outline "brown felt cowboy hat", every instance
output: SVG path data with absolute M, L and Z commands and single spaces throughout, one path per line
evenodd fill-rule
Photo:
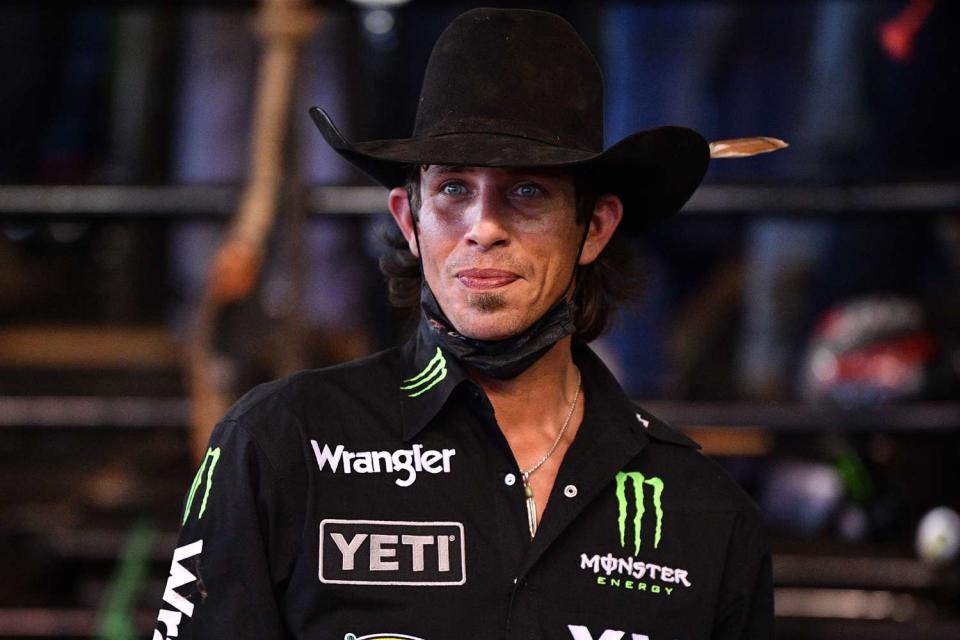
M 601 70 L 589 49 L 569 23 L 555 14 L 531 10 L 480 8 L 461 14 L 444 30 L 433 48 L 422 86 L 413 134 L 410 138 L 350 143 L 337 129 L 326 112 L 314 106 L 309 113 L 332 149 L 387 188 L 403 185 L 409 164 L 508 167 L 570 167 L 587 174 L 601 192 L 616 193 L 624 203 L 625 213 L 621 228 L 634 233 L 679 210 L 702 181 L 711 154 L 707 143 L 699 133 L 685 127 L 665 126 L 640 131 L 603 150 L 603 91 Z

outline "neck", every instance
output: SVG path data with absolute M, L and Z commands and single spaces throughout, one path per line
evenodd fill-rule
M 497 379 L 485 376 L 472 369 L 467 370 L 469 377 L 483 388 L 495 410 L 497 421 L 506 436 L 523 432 L 534 434 L 541 431 L 546 435 L 555 436 L 559 425 L 568 410 L 577 390 L 578 374 L 572 359 L 572 340 L 569 335 L 554 344 L 552 348 L 521 374 L 509 379 Z M 569 430 L 566 439 L 572 439 L 573 430 Z M 583 405 L 582 397 L 578 405 Z M 574 417 L 582 412 L 578 410 Z

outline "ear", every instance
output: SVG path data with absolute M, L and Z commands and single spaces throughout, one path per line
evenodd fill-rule
M 623 213 L 623 206 L 621 200 L 615 195 L 609 193 L 600 196 L 597 200 L 589 224 L 587 235 L 579 261 L 579 265 L 586 265 L 595 261 L 607 244 L 622 219 Z
M 388 199 L 388 208 L 395 221 L 406 240 L 409 248 L 413 255 L 420 258 L 419 249 L 414 231 L 414 221 L 406 189 L 403 187 L 395 187 L 389 192 Z

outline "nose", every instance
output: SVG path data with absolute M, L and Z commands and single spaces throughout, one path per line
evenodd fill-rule
M 483 250 L 488 250 L 497 246 L 507 244 L 509 240 L 509 233 L 505 224 L 508 214 L 506 210 L 506 204 L 501 201 L 495 189 L 481 188 L 477 196 L 470 205 L 467 217 L 468 227 L 464 236 L 467 243 Z

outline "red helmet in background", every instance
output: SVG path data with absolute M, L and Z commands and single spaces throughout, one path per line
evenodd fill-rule
M 931 372 L 939 347 L 937 339 L 928 326 L 925 312 L 918 301 L 892 295 L 860 298 L 837 305 L 825 313 L 814 329 L 802 370 L 801 395 L 808 400 L 835 402 L 845 406 L 865 406 L 924 397 L 929 389 Z

